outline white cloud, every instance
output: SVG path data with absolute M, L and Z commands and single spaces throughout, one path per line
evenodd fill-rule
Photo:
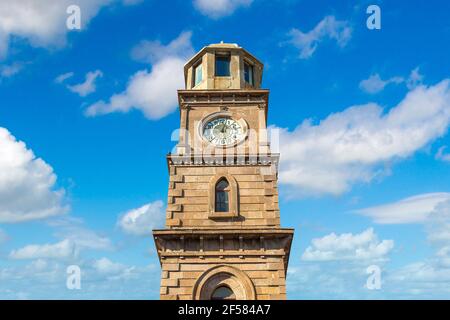
M 96 299 L 100 298 L 105 299 L 157 299 L 159 295 L 159 265 L 153 264 L 142 266 L 124 264 L 112 261 L 108 258 L 94 259 L 82 259 L 74 262 L 82 269 L 81 290 L 67 290 L 66 286 L 68 261 L 64 259 L 60 260 L 50 259 L 39 259 L 31 261 L 27 265 L 17 264 L 13 267 L 0 268 L 0 281 L 2 285 L 0 289 L 1 298 L 10 299 L 26 298 L 31 299 Z
M 119 273 L 123 271 L 128 267 L 120 263 L 117 263 L 113 262 L 107 258 L 104 257 L 102 258 L 94 261 L 93 266 L 99 273 L 106 274 Z
M 387 283 L 390 283 L 397 288 L 402 287 L 404 292 L 421 297 L 448 297 L 450 293 L 450 200 L 437 205 L 435 209 L 430 214 L 426 222 L 427 239 L 434 245 L 435 249 L 434 255 L 423 261 L 416 262 L 409 264 L 390 273 Z
M 81 83 L 74 85 L 68 85 L 67 88 L 71 91 L 83 97 L 87 96 L 87 95 L 96 91 L 96 82 L 97 78 L 102 77 L 103 73 L 99 70 L 95 70 L 95 71 L 88 72 L 85 77 L 85 81 Z M 66 80 L 69 76 L 69 74 L 59 76 L 56 80 L 58 81 L 62 81 Z
M 0 223 L 13 223 L 46 218 L 62 214 L 66 212 L 68 208 L 63 204 L 64 200 L 64 189 L 55 190 L 56 177 L 51 166 L 50 166 L 40 158 L 36 158 L 32 151 L 28 149 L 24 143 L 15 139 L 6 128 L 0 128 Z
M 6 56 L 10 44 L 10 40 L 15 37 L 27 40 L 32 46 L 41 47 L 60 47 L 64 45 L 66 41 L 66 33 L 70 31 L 66 28 L 66 20 L 68 16 L 66 12 L 67 7 L 71 5 L 78 5 L 81 10 L 82 30 L 86 28 L 89 22 L 98 12 L 102 7 L 121 2 L 120 0 L 26 0 L 18 1 L 0 0 L 0 58 Z M 127 5 L 131 0 L 124 0 Z
M 168 58 L 189 58 L 194 52 L 192 47 L 191 40 L 192 32 L 182 32 L 178 37 L 166 45 L 164 45 L 159 41 L 153 41 L 143 40 L 136 46 L 132 50 L 131 55 L 135 60 L 140 61 L 146 63 L 154 64 Z
M 91 250 L 100 250 L 98 251 L 112 250 L 113 246 L 109 238 L 100 235 L 96 232 L 85 227 L 82 220 L 74 217 L 65 217 L 48 220 L 48 224 L 56 229 L 54 236 L 62 240 L 53 244 L 31 244 L 19 249 L 11 251 L 9 257 L 13 259 L 74 259 L 78 258 L 81 251 L 90 249 Z
M 335 40 L 340 47 L 345 47 L 350 39 L 352 34 L 352 29 L 347 21 L 336 20 L 335 16 L 326 16 L 311 30 L 308 32 L 303 32 L 295 28 L 290 31 L 288 35 L 290 38 L 289 43 L 293 45 L 300 50 L 299 58 L 303 59 L 307 59 L 311 57 L 316 50 L 319 43 L 326 39 Z
M 8 78 L 13 76 L 20 72 L 23 68 L 25 64 L 21 62 L 15 62 L 9 65 L 4 65 L 0 66 L 0 77 L 3 78 Z
M 60 281 L 65 284 L 64 278 L 66 277 L 65 265 L 56 260 L 36 259 L 25 265 L 14 264 L 14 266 L 6 266 L 0 270 L 0 280 L 2 283 L 2 289 L 10 287 L 8 294 L 20 293 L 24 293 L 30 290 L 34 285 L 43 284 L 47 286 L 54 281 Z M 3 298 L 5 295 L 5 291 L 0 290 Z
M 312 240 L 312 244 L 304 251 L 303 260 L 298 266 L 289 269 L 287 281 L 296 298 L 314 298 L 325 299 L 329 298 L 350 299 L 369 298 L 373 299 L 386 298 L 402 299 L 421 298 L 448 299 L 450 292 L 450 201 L 448 192 L 422 195 L 405 199 L 396 203 L 377 208 L 374 212 L 385 210 L 403 219 L 403 210 L 410 208 L 414 215 L 419 216 L 414 211 L 414 205 L 418 206 L 420 211 L 430 210 L 425 214 L 424 223 L 427 239 L 434 249 L 434 253 L 422 261 L 418 261 L 393 269 L 389 268 L 387 257 L 393 252 L 394 243 L 389 240 L 379 241 L 371 228 L 358 235 L 351 234 L 337 235 L 333 233 L 322 238 Z M 365 269 L 370 265 L 377 265 L 382 271 L 381 277 L 382 285 L 381 290 L 368 290 L 362 286 L 366 283 L 368 275 Z
M 332 114 L 315 126 L 311 120 L 306 120 L 292 132 L 282 128 L 280 135 L 280 149 L 281 153 L 280 174 L 280 182 L 288 186 L 293 193 L 302 195 L 309 194 L 341 194 L 349 189 L 355 183 L 367 183 L 385 172 L 382 167 L 393 161 L 408 157 L 437 138 L 445 134 L 450 123 L 450 81 L 447 79 L 433 86 L 419 86 L 409 92 L 401 102 L 384 114 L 383 108 L 373 103 L 350 107 L 344 111 Z
M 353 235 L 352 233 L 347 233 L 339 235 L 332 233 L 321 238 L 316 238 L 311 241 L 311 245 L 306 249 L 302 256 L 302 260 L 307 261 L 325 261 L 348 260 L 360 260 L 364 261 L 369 260 L 385 260 L 394 246 L 394 240 L 385 240 L 379 241 L 377 236 L 371 227 L 361 233 Z
M 64 82 L 68 79 L 74 76 L 74 72 L 68 72 L 57 76 L 54 81 L 56 81 L 54 82 L 60 84 Z
M 425 222 L 438 205 L 450 200 L 450 193 L 428 193 L 406 198 L 399 201 L 378 206 L 361 209 L 354 211 L 357 213 L 372 218 L 375 223 L 384 224 L 393 224 L 414 223 Z
M 152 229 L 160 227 L 164 224 L 165 215 L 162 201 L 159 200 L 154 202 L 147 204 L 139 208 L 131 210 L 126 213 L 121 217 L 119 219 L 117 223 L 120 228 L 126 233 L 134 235 L 149 235 Z
M 99 101 L 88 107 L 84 113 L 88 116 L 94 116 L 116 112 L 127 112 L 134 108 L 142 111 L 148 119 L 159 119 L 167 115 L 175 110 L 177 105 L 177 99 L 176 90 L 184 87 L 184 78 L 183 67 L 187 58 L 194 52 L 190 40 L 191 36 L 191 32 L 185 32 L 166 46 L 156 42 L 142 42 L 140 47 L 134 49 L 133 54 L 136 58 L 153 62 L 151 71 L 143 70 L 136 72 L 129 80 L 126 90 L 121 93 L 113 95 L 108 102 L 103 101 Z
M 424 77 L 420 72 L 419 67 L 416 67 L 416 68 L 412 70 L 407 80 L 407 86 L 410 90 L 418 86 L 419 85 L 421 85 Z
M 417 67 L 411 71 L 409 77 L 406 78 L 398 76 L 392 77 L 386 80 L 383 80 L 378 73 L 370 75 L 368 79 L 360 81 L 359 87 L 364 91 L 368 93 L 373 94 L 377 93 L 383 90 L 387 85 L 392 84 L 396 84 L 405 83 L 407 88 L 411 90 L 422 84 L 423 77 L 424 76 L 420 74 L 419 67 Z
M 373 74 L 367 79 L 361 81 L 359 86 L 363 90 L 367 92 L 372 94 L 377 93 L 383 90 L 387 85 L 392 83 L 397 84 L 401 83 L 405 80 L 404 79 L 400 77 L 393 77 L 389 79 L 383 81 L 379 75 L 380 74 Z
M 450 155 L 449 153 L 445 153 L 445 151 L 447 148 L 447 146 L 443 146 L 439 148 L 437 153 L 436 154 L 435 158 L 438 160 L 444 161 L 446 162 L 450 162 Z
M 450 251 L 448 250 L 450 247 L 450 198 L 445 202 L 439 203 L 436 207 L 431 213 L 427 222 L 428 239 L 433 242 L 442 245 L 440 252 L 442 257 L 443 253 L 448 254 L 450 259 Z M 450 263 L 448 266 L 450 267 Z
M 417 262 L 409 264 L 390 273 L 386 279 L 386 283 L 394 285 L 397 292 L 399 291 L 403 294 L 407 295 L 410 297 L 419 297 L 423 299 L 431 298 L 436 299 L 448 299 L 450 292 L 450 268 L 443 268 L 433 261 L 426 261 L 424 262 Z
M 60 242 L 53 244 L 35 245 L 37 244 L 28 245 L 22 248 L 13 251 L 8 255 L 12 259 L 65 259 L 77 256 L 76 255 L 76 249 L 74 243 L 66 239 Z
M 48 221 L 49 225 L 56 228 L 55 236 L 61 239 L 65 239 L 69 240 L 76 245 L 77 249 L 112 250 L 113 248 L 113 244 L 109 238 L 94 231 L 86 227 L 82 219 L 66 216 L 62 217 Z
M 253 0 L 194 0 L 193 2 L 196 9 L 200 11 L 204 15 L 208 16 L 211 18 L 215 19 L 230 15 L 234 13 L 234 11 L 240 7 L 248 7 L 252 4 Z

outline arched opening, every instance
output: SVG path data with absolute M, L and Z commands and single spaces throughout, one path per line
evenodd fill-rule
M 225 286 L 223 285 L 216 288 L 213 292 L 211 296 L 211 300 L 236 300 L 236 297 L 233 291 L 227 286 Z
M 221 178 L 217 183 L 215 187 L 215 212 L 229 212 L 229 198 L 230 186 L 226 178 Z
M 234 267 L 222 265 L 218 265 L 211 268 L 203 273 L 197 280 L 193 288 L 192 300 L 256 300 L 256 293 L 253 283 L 246 273 Z
M 239 198 L 238 185 L 236 180 L 231 174 L 217 174 L 211 178 L 209 186 L 209 218 L 214 219 L 221 219 L 238 217 L 239 213 L 239 203 L 238 205 Z

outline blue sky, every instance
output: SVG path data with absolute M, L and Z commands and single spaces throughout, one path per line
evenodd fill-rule
M 448 22 L 449 3 L 417 1 L 306 1 L 230 0 L 158 1 L 108 0 L 14 1 L 0 0 L 0 298 L 158 299 L 159 293 L 159 265 L 149 230 L 163 225 L 168 179 L 165 154 L 173 149 L 172 133 L 179 125 L 176 89 L 183 87 L 182 63 L 205 45 L 222 41 L 239 44 L 265 63 L 263 87 L 270 89 L 269 124 L 281 130 L 280 205 L 283 226 L 296 228 L 288 274 L 288 297 L 292 299 L 343 299 L 450 298 L 450 143 L 448 133 L 450 122 L 450 26 Z M 82 270 L 82 290 L 66 289 L 66 267 L 77 264 Z M 81 8 L 81 30 L 66 29 L 66 8 L 75 3 Z M 373 3 L 381 8 L 381 30 L 368 30 L 366 8 Z M 381 269 L 381 289 L 368 290 L 366 269 L 373 264 Z

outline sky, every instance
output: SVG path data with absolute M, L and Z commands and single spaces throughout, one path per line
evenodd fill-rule
M 204 46 L 222 41 L 239 44 L 264 62 L 263 88 L 270 89 L 268 123 L 279 130 L 281 160 L 279 172 L 280 207 L 282 226 L 295 228 L 287 279 L 288 299 L 450 299 L 450 99 L 450 25 L 448 21 L 450 3 L 421 1 L 227 0 L 160 1 L 152 0 L 0 0 L 0 299 L 159 299 L 160 268 L 150 230 L 164 225 L 168 178 L 165 155 L 176 146 L 171 133 L 180 126 L 176 90 L 183 88 L 183 63 Z M 369 29 L 367 8 L 374 3 L 380 9 L 381 29 Z M 81 289 L 68 288 L 68 266 L 78 266 L 81 271 Z M 80 29 L 67 27 L 73 16 L 73 4 L 80 8 Z

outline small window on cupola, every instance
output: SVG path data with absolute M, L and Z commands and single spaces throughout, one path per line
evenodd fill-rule
M 254 85 L 254 78 L 253 69 L 253 65 L 250 64 L 246 62 L 244 62 L 244 76 L 245 82 L 251 85 Z
M 202 78 L 203 73 L 202 70 L 202 64 L 201 62 L 194 66 L 194 86 L 196 86 L 201 83 L 203 79 Z
M 230 76 L 230 62 L 231 58 L 229 54 L 216 54 L 215 61 L 215 76 L 219 76 L 228 77 Z

